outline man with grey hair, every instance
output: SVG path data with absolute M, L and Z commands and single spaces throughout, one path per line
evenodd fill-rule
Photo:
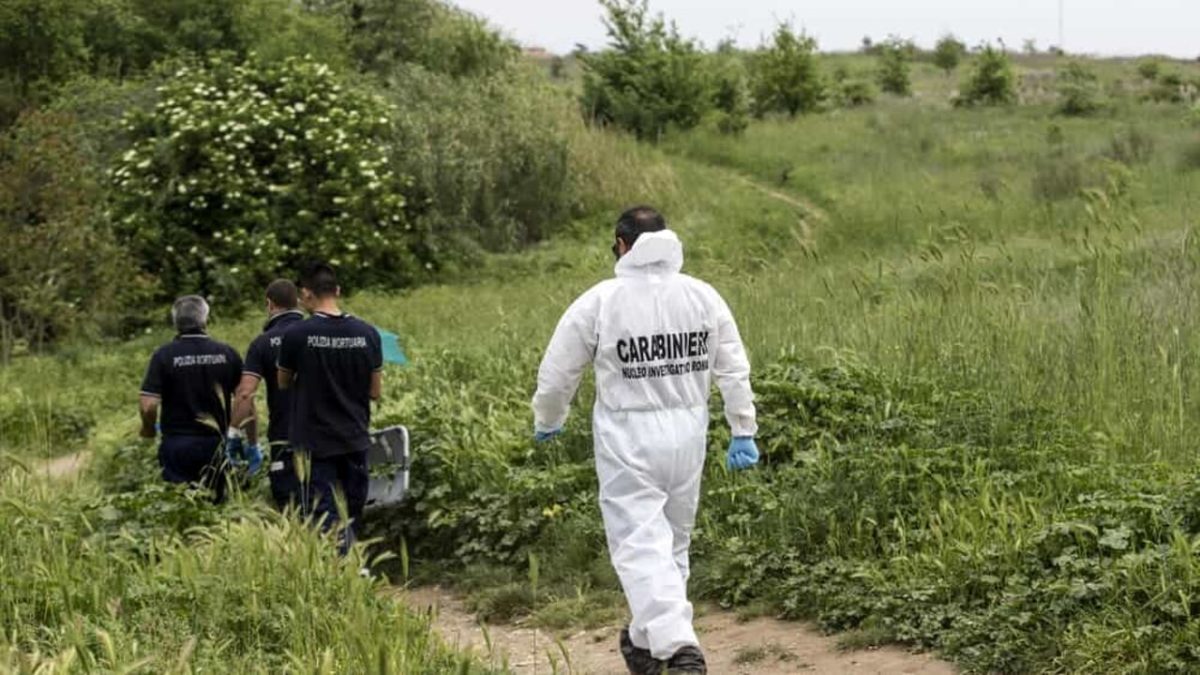
M 216 502 L 223 500 L 226 488 L 224 456 L 219 450 L 230 425 L 232 398 L 242 373 L 242 359 L 233 348 L 209 337 L 206 331 L 209 314 L 209 304 L 200 296 L 190 295 L 178 298 L 172 307 L 171 316 L 177 335 L 174 340 L 156 350 L 151 359 L 141 387 L 140 404 L 143 438 L 155 438 L 160 430 L 162 435 L 158 455 L 164 480 L 171 483 L 197 484 L 214 490 Z

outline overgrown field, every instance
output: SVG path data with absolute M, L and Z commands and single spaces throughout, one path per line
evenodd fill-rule
M 1194 457 L 1200 407 L 1197 219 L 1200 215 L 1200 132 L 1183 107 L 1129 99 L 1092 118 L 1062 118 L 1049 102 L 986 110 L 952 109 L 947 78 L 924 68 L 913 97 L 793 119 L 756 120 L 741 137 L 721 134 L 716 122 L 664 137 L 656 149 L 600 133 L 575 140 L 577 174 L 596 182 L 553 194 L 587 202 L 559 206 L 564 221 L 527 239 L 511 224 L 530 204 L 478 211 L 454 200 L 484 235 L 544 241 L 520 253 L 474 253 L 450 273 L 408 292 L 360 292 L 347 302 L 353 312 L 401 334 L 414 365 L 389 371 L 375 424 L 404 423 L 412 429 L 417 462 L 411 503 L 370 523 L 389 575 L 458 584 L 491 621 L 522 617 L 553 628 L 619 619 L 622 602 L 604 551 L 591 462 L 587 387 L 561 441 L 535 447 L 528 408 L 540 352 L 569 300 L 611 272 L 610 221 L 625 198 L 658 204 L 686 242 L 686 270 L 713 282 L 733 306 L 754 359 L 765 456 L 760 470 L 732 476 L 722 466 L 727 432 L 715 421 L 695 552 L 693 594 L 745 612 L 814 619 L 860 644 L 900 642 L 934 650 L 975 672 L 1157 672 L 1194 670 L 1200 657 L 1200 474 Z M 158 327 L 122 343 L 72 341 L 50 356 L 18 358 L 0 372 L 0 448 L 4 449 L 0 561 L 1 668 L 33 670 L 40 665 L 101 669 L 140 664 L 147 670 L 196 669 L 444 672 L 475 667 L 432 643 L 422 622 L 383 602 L 315 537 L 261 507 L 258 485 L 221 512 L 155 485 L 150 446 L 134 443 L 136 386 L 147 357 L 168 334 Z M 99 458 L 71 491 L 35 478 L 19 465 L 85 447 Z M 244 348 L 261 319 L 226 320 L 218 306 L 214 335 Z M 1102 65 L 1105 78 L 1132 78 L 1132 63 Z M 494 174 L 521 185 L 505 164 Z

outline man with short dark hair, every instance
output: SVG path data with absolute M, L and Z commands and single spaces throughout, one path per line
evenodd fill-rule
M 160 427 L 162 435 L 158 456 L 164 480 L 173 483 L 192 483 L 202 485 L 214 491 L 216 501 L 223 501 L 226 492 L 225 461 L 220 449 L 230 423 L 232 398 L 242 369 L 242 360 L 234 349 L 209 337 L 206 332 L 209 310 L 207 302 L 200 296 L 191 295 L 176 299 L 171 312 L 177 335 L 173 341 L 156 350 L 150 361 L 141 387 L 140 404 L 143 437 L 155 438 Z
M 274 500 L 280 511 L 290 506 L 300 507 L 302 494 L 301 487 L 296 471 L 294 452 L 288 440 L 291 405 L 291 394 L 278 388 L 277 363 L 283 336 L 294 324 L 303 320 L 305 315 L 298 309 L 298 290 L 292 280 L 278 279 L 270 283 L 266 290 L 266 307 L 268 318 L 261 334 L 253 340 L 248 349 L 236 399 L 233 426 L 245 432 L 247 441 L 246 452 L 251 473 L 255 472 L 262 461 L 262 454 L 258 447 L 258 428 L 256 416 L 255 397 L 261 380 L 265 385 L 269 418 L 267 432 L 269 457 L 268 476 Z
M 682 273 L 683 244 L 656 210 L 643 206 L 627 210 L 617 221 L 614 246 L 616 277 L 594 286 L 573 303 L 557 326 L 539 370 L 537 391 L 533 400 L 536 440 L 545 442 L 561 432 L 585 367 L 594 365 L 597 395 L 593 415 L 593 436 L 602 514 L 612 563 L 622 583 L 633 619 L 620 636 L 620 649 L 632 674 L 706 674 L 706 666 L 692 622 L 693 608 L 687 598 L 690 541 L 700 494 L 700 482 L 706 456 L 710 388 L 714 381 L 720 388 L 733 438 L 727 454 L 727 466 L 736 471 L 757 463 L 756 415 L 750 383 L 750 366 L 730 309 L 713 287 Z
M 338 302 L 341 292 L 334 270 L 328 264 L 318 263 L 305 267 L 299 282 L 301 302 L 312 318 L 295 324 L 283 336 L 278 359 L 278 383 L 281 390 L 293 390 L 289 440 L 297 453 L 308 459 L 306 508 L 329 528 L 341 520 L 336 497 L 343 497 L 350 522 L 343 525 L 340 549 L 345 554 L 354 538 L 354 528 L 365 507 L 369 482 L 367 452 L 369 447 L 370 403 L 381 398 L 383 357 L 380 334 L 372 326 L 341 311 Z

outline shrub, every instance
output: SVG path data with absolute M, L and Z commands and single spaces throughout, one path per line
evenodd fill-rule
M 756 111 L 760 115 L 776 111 L 785 112 L 791 116 L 815 111 L 825 98 L 826 92 L 818 70 L 816 39 L 802 33 L 796 33 L 788 23 L 782 23 L 777 26 L 770 43 L 761 47 L 752 60 Z
M 1034 197 L 1040 201 L 1047 202 L 1059 201 L 1077 196 L 1087 183 L 1087 167 L 1080 158 L 1057 151 L 1038 161 L 1031 179 L 1031 186 Z
M 570 164 L 569 127 L 581 124 L 569 97 L 545 81 L 540 74 L 515 70 L 472 80 L 469 88 L 460 81 L 415 66 L 399 67 L 389 82 L 388 95 L 398 111 L 389 144 L 405 151 L 392 154 L 393 173 L 410 177 L 408 213 L 420 230 L 434 233 L 430 245 L 436 247 L 435 264 L 442 267 L 473 258 L 473 250 L 508 251 L 541 239 L 570 221 L 578 203 Z
M 938 40 L 933 55 L 933 63 L 948 75 L 956 69 L 967 52 L 966 45 L 951 34 L 947 34 Z
M 409 180 L 391 171 L 387 140 L 392 128 L 392 113 L 380 99 L 343 86 L 328 67 L 309 60 L 290 59 L 279 65 L 233 65 L 216 59 L 205 67 L 184 67 L 161 89 L 161 99 L 150 113 L 135 112 L 127 121 L 135 145 L 113 167 L 114 217 L 122 240 L 128 244 L 142 270 L 158 278 L 162 296 L 198 291 L 219 300 L 240 300 L 308 256 L 326 258 L 338 266 L 349 288 L 370 284 L 402 286 L 415 280 L 429 261 L 423 235 L 407 221 L 403 192 Z
M 875 91 L 869 81 L 862 79 L 849 78 L 838 83 L 834 88 L 836 100 L 841 107 L 851 108 L 872 104 L 875 99 Z
M 1116 131 L 1110 139 L 1109 146 L 1103 154 L 1108 158 L 1129 166 L 1146 163 L 1152 158 L 1155 148 L 1154 138 L 1139 127 L 1131 126 L 1124 129 Z
M 488 75 L 504 70 L 516 62 L 518 51 L 516 45 L 491 28 L 480 18 L 438 0 L 304 0 L 304 5 L 316 13 L 337 18 L 344 27 L 351 57 L 359 70 L 386 77 L 402 64 L 418 64 L 431 71 L 458 77 Z
M 1181 165 L 1184 169 L 1193 171 L 1200 170 L 1200 138 L 1194 135 L 1188 142 L 1184 144 L 1181 155 Z
M 689 129 L 695 127 L 712 105 L 710 83 L 702 53 L 694 41 L 681 37 L 673 25 L 669 27 L 661 16 L 649 17 L 645 0 L 600 0 L 607 14 L 605 24 L 610 40 L 609 49 L 602 52 L 583 54 L 579 57 L 584 69 L 582 104 L 587 118 L 602 124 L 611 124 L 631 132 L 643 139 L 657 139 L 669 128 Z
M 1101 92 L 1098 79 L 1095 73 L 1079 62 L 1073 60 L 1058 74 L 1060 99 L 1057 110 L 1060 114 L 1071 116 L 1085 116 L 1094 114 L 1102 109 Z
M 727 135 L 740 135 L 749 126 L 750 102 L 750 95 L 748 79 L 744 67 L 740 61 L 733 57 L 726 56 L 722 58 L 717 67 L 714 103 L 719 115 L 717 124 L 720 132 Z
M 1161 73 L 1162 69 L 1162 60 L 1155 58 L 1147 58 L 1138 62 L 1137 67 L 1138 74 L 1145 80 L 1151 82 L 1156 81 Z
M 1146 98 L 1153 102 L 1175 104 L 1182 103 L 1187 100 L 1187 85 L 1182 75 L 1177 72 L 1168 72 L 1160 75 L 1156 83 L 1146 94 Z
M 0 144 L 0 248 L 6 252 L 0 267 L 0 360 L 6 361 L 20 343 L 36 350 L 60 338 L 89 333 L 95 324 L 112 321 L 119 303 L 139 285 L 137 277 L 129 273 L 101 213 L 103 202 L 101 185 L 85 155 L 72 116 L 52 112 L 27 114 Z
M 1016 80 L 1009 57 L 1004 51 L 987 43 L 976 57 L 973 71 L 965 84 L 956 104 L 966 106 L 985 106 L 1008 105 L 1017 101 Z
M 175 0 L 166 3 L 153 0 L 13 0 L 0 15 L 0 80 L 10 90 L 0 108 L 0 125 L 12 120 L 23 106 L 45 102 L 59 85 L 79 75 L 122 78 L 144 72 L 155 63 L 171 56 L 232 52 L 240 59 L 254 52 L 267 61 L 308 54 L 329 62 L 342 62 L 343 53 L 335 23 L 306 11 L 292 0 Z
M 879 68 L 877 77 L 880 88 L 885 92 L 901 96 L 909 96 L 911 92 L 910 72 L 911 68 L 911 43 L 904 41 L 897 37 L 893 37 L 880 45 L 879 56 Z

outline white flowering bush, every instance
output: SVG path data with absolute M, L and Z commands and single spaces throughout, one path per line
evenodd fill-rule
M 431 262 L 416 252 L 429 250 L 424 235 L 407 219 L 405 193 L 409 180 L 393 171 L 390 153 L 391 110 L 382 100 L 343 85 L 331 69 L 311 59 L 290 59 L 278 64 L 231 64 L 216 60 L 203 67 L 183 67 L 159 91 L 160 99 L 152 110 L 125 118 L 134 144 L 111 169 L 115 226 L 145 270 L 158 278 L 164 295 L 198 291 L 219 300 L 244 301 L 275 275 L 290 274 L 304 258 L 323 258 L 335 264 L 347 286 L 411 284 Z

